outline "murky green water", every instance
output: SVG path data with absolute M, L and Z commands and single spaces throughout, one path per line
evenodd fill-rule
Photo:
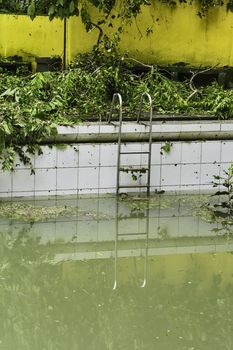
M 153 198 L 149 205 L 145 202 L 128 200 L 122 201 L 117 205 L 115 198 L 104 198 L 69 200 L 57 200 L 4 204 L 6 209 L 8 205 L 11 215 L 5 210 L 0 222 L 0 349 L 19 350 L 117 350 L 156 349 L 160 350 L 233 349 L 233 238 L 229 232 L 216 235 L 214 230 L 218 225 L 205 221 L 197 216 L 195 208 L 199 202 L 199 197 L 186 199 L 182 197 Z M 40 207 L 50 207 L 45 217 L 41 214 Z

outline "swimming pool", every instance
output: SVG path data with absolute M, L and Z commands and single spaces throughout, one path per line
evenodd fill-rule
M 232 328 L 233 256 L 233 239 L 229 229 L 227 233 L 223 231 L 215 232 L 216 227 L 220 228 L 221 224 L 211 222 L 200 211 L 206 196 L 155 196 L 150 199 L 125 196 L 119 199 L 112 197 L 81 198 L 77 199 L 67 198 L 42 201 L 4 202 L 5 212 L 0 208 L 1 217 L 0 222 L 0 349 L 37 350 L 90 349 L 100 350 L 119 349 L 231 349 L 233 344 Z

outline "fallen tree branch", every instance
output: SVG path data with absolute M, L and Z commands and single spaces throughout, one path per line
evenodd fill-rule
M 125 60 L 130 60 L 141 65 L 142 66 L 152 69 L 155 67 L 152 65 L 148 65 L 134 58 L 128 57 L 130 58 L 125 58 Z
M 194 82 L 193 82 L 196 77 L 200 74 L 202 74 L 214 69 L 218 66 L 218 64 L 214 66 L 200 71 L 194 72 L 193 71 L 192 76 L 189 83 L 190 88 L 192 91 L 192 93 L 188 96 L 186 100 L 187 102 L 197 94 L 201 92 L 195 87 Z

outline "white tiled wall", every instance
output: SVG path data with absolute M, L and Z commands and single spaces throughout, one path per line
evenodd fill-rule
M 15 170 L 11 173 L 0 171 L 0 197 L 36 196 L 47 195 L 71 195 L 105 193 L 115 193 L 117 169 L 117 143 L 75 143 L 64 148 L 43 146 L 43 155 L 37 155 L 31 158 L 35 169 L 35 174 L 31 174 L 29 168 L 24 166 L 20 161 L 16 159 Z M 215 141 L 172 142 L 170 153 L 166 153 L 160 148 L 165 144 L 161 142 L 154 142 L 152 146 L 151 171 L 151 191 L 158 190 L 172 191 L 187 190 L 207 190 L 212 188 L 211 182 L 213 175 L 221 174 L 233 160 L 233 141 Z M 159 133 L 166 132 L 181 132 L 185 127 L 185 131 L 200 129 L 207 132 L 212 126 L 207 124 L 201 125 L 157 125 L 153 128 Z M 121 159 L 121 165 L 129 165 L 146 166 L 147 160 L 147 155 L 123 155 Z M 89 126 L 83 125 L 73 128 L 61 127 L 60 131 L 73 134 L 79 132 L 77 139 L 81 132 L 85 135 L 100 132 L 99 126 Z M 123 143 L 122 151 L 147 151 L 147 143 L 134 142 L 134 143 Z M 123 185 L 146 184 L 146 175 L 142 176 L 138 181 L 134 182 L 129 174 L 122 173 L 120 178 Z M 136 132 L 143 131 L 146 127 L 137 125 L 124 126 L 125 132 Z M 112 132 L 118 133 L 116 127 L 108 124 L 101 132 L 105 133 Z M 221 129 L 224 125 L 218 124 L 213 124 L 211 129 Z M 232 124 L 223 127 L 227 130 L 231 129 Z

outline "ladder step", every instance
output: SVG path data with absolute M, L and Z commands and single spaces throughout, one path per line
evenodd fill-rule
M 130 171 L 137 172 L 143 171 L 147 171 L 150 169 L 147 167 L 122 167 L 118 170 L 124 172 Z
M 118 232 L 117 236 L 132 236 L 143 235 L 147 235 L 147 232 L 133 233 L 134 232 L 130 233 L 121 233 L 119 234 Z
M 144 125 L 142 126 L 147 126 L 151 125 L 147 122 L 140 121 L 139 124 Z
M 150 154 L 150 152 L 146 151 L 140 151 L 136 152 L 138 151 L 135 151 L 131 152 L 120 152 L 121 156 L 123 154 Z
M 119 185 L 119 188 L 149 188 L 149 186 L 147 185 L 129 185 L 127 186 L 123 185 Z

